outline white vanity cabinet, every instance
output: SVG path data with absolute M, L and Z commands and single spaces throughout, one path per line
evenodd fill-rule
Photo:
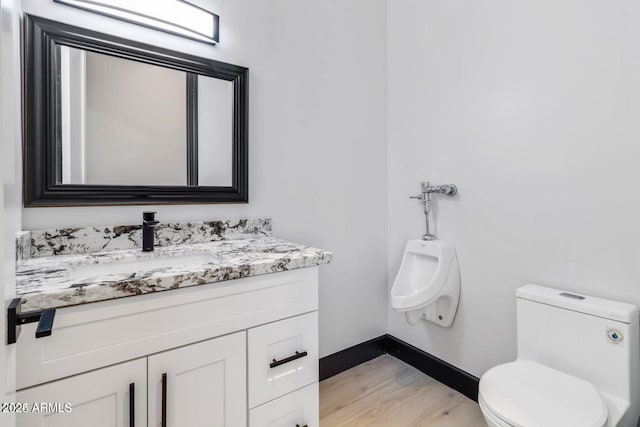
M 117 427 L 181 427 L 218 426 L 223 427 L 261 426 L 296 425 L 318 427 L 318 337 L 317 310 L 318 268 L 312 267 L 157 293 L 65 308 L 57 310 L 51 336 L 35 339 L 35 324 L 23 325 L 17 344 L 17 402 L 72 403 L 72 412 L 56 414 L 30 413 L 17 415 L 17 427 L 74 427 L 78 426 Z

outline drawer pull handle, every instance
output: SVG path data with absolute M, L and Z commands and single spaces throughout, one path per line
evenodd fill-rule
M 296 424 L 296 427 L 308 427 L 307 423 L 306 425 L 305 423 L 303 426 L 301 426 L 298 424 Z
M 300 352 L 296 351 L 294 355 L 288 357 L 280 360 L 273 359 L 273 361 L 269 364 L 270 368 L 274 368 L 281 365 L 288 363 L 295 360 L 299 359 L 308 355 L 307 351 Z
M 163 372 L 162 377 L 162 387 L 161 394 L 162 392 L 161 414 L 161 427 L 167 427 L 167 374 Z
M 129 426 L 131 427 L 135 427 L 135 383 L 130 383 L 129 386 Z

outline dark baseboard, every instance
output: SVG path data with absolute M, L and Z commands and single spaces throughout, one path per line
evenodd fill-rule
M 381 355 L 386 353 L 386 348 L 385 344 L 387 336 L 384 335 L 356 345 L 333 354 L 324 357 L 319 360 L 319 375 L 320 381 L 331 377 L 358 365 L 364 363 Z
M 399 339 L 387 334 L 354 346 L 320 359 L 320 380 L 323 380 L 386 353 L 395 357 L 414 367 L 429 376 L 474 400 L 478 401 L 478 391 L 479 379 L 472 375 L 430 354 Z
M 478 400 L 478 391 L 479 379 L 472 375 L 424 351 L 390 335 L 387 335 L 387 353 L 399 359 L 421 371 L 431 377 L 477 402 Z

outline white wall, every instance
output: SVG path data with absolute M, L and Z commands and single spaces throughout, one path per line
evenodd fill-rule
M 26 11 L 105 32 L 250 67 L 250 204 L 243 205 L 157 206 L 158 218 L 163 221 L 265 216 L 272 218 L 276 236 L 325 248 L 334 252 L 334 262 L 320 269 L 320 342 L 321 357 L 386 332 L 386 113 L 385 0 L 312 1 L 284 0 L 261 1 L 249 0 L 201 0 L 197 4 L 210 8 L 221 16 L 221 43 L 215 47 L 128 24 L 42 0 L 23 0 Z M 57 208 L 23 209 L 22 217 L 26 229 L 61 226 L 78 226 L 139 222 L 145 206 L 131 207 Z
M 0 167 L 2 179 L 0 219 L 0 236 L 2 243 L 0 254 L 2 261 L 0 268 L 0 294 L 7 305 L 7 299 L 15 294 L 15 282 L 14 278 L 15 264 L 15 233 L 21 229 L 21 147 L 20 93 L 21 89 L 20 78 L 20 0 L 0 0 Z M 1 338 L 0 345 L 0 396 L 2 401 L 7 402 L 14 401 L 15 379 L 15 346 L 5 346 L 5 320 L 3 314 L 0 323 Z M 10 427 L 16 423 L 13 414 L 0 413 L 0 425 Z
M 640 190 L 640 142 L 640 5 L 635 1 L 604 2 L 595 0 L 529 1 L 392 0 L 388 2 L 389 282 L 399 268 L 404 242 L 423 233 L 423 216 L 419 205 L 406 196 L 418 192 L 420 180 L 458 184 L 460 195 L 452 199 L 438 198 L 437 236 L 455 242 L 461 267 L 462 297 L 456 321 L 450 330 L 424 323 L 411 328 L 400 314 L 389 313 L 389 332 L 477 376 L 491 366 L 515 358 L 515 289 L 532 282 L 640 304 Z

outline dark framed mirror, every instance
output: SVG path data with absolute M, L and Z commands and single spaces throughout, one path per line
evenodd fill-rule
M 248 68 L 156 47 L 25 14 L 24 67 L 24 203 L 26 207 L 95 205 L 248 202 Z

